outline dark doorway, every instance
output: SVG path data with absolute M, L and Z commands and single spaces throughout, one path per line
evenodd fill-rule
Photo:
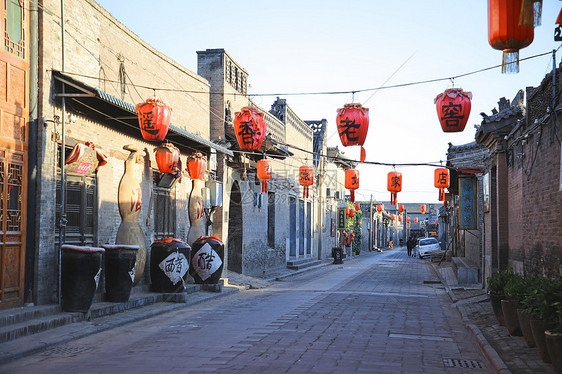
M 232 186 L 229 206 L 228 247 L 228 269 L 235 272 L 242 273 L 243 266 L 242 259 L 243 225 L 242 206 L 241 201 L 242 203 L 240 188 L 238 183 L 234 182 Z
M 307 240 L 306 249 L 306 253 L 308 254 L 312 254 L 312 231 L 311 227 L 312 221 L 312 206 L 311 202 L 307 202 L 307 208 L 306 229 L 306 242 Z
M 289 229 L 290 251 L 290 256 L 296 257 L 296 198 L 291 196 L 289 201 L 290 205 Z
M 304 219 L 305 207 L 304 202 L 303 200 L 299 200 L 299 251 L 299 255 L 304 256 L 305 244 L 305 223 Z

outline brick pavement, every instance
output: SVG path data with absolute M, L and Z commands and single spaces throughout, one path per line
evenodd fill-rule
M 196 373 L 266 372 L 319 373 L 373 372 L 380 373 L 466 373 L 491 372 L 475 341 L 452 306 L 442 285 L 434 283 L 437 277 L 427 262 L 408 257 L 403 249 L 380 253 L 368 253 L 338 265 L 321 268 L 278 282 L 267 288 L 246 291 L 83 338 L 0 367 L 0 372 L 29 373 L 74 372 L 78 373 L 121 372 L 137 371 L 143 373 L 173 371 Z M 471 363 L 481 367 L 473 369 L 465 366 Z

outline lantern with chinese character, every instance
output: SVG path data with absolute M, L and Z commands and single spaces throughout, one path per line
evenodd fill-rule
M 400 213 L 404 212 L 404 205 L 400 205 L 399 204 L 398 209 Z
M 246 150 L 259 150 L 262 144 L 266 134 L 266 126 L 263 113 L 256 108 L 252 107 L 243 107 L 240 112 L 236 112 L 233 123 L 236 137 L 240 148 Z
M 167 134 L 171 119 L 171 108 L 164 102 L 158 99 L 148 99 L 143 103 L 137 104 L 135 109 L 137 113 L 139 125 L 143 139 L 148 140 L 158 140 L 163 141 Z
M 450 187 L 450 173 L 449 169 L 445 168 L 439 168 L 434 171 L 434 186 L 439 189 L 439 201 L 445 201 L 445 193 L 444 189 Z
M 418 217 L 415 217 L 414 219 L 414 223 L 417 224 L 419 222 Z
M 267 180 L 272 178 L 272 171 L 271 160 L 267 160 L 263 159 L 264 160 L 259 160 L 257 163 L 257 177 L 261 180 L 262 192 L 267 194 L 268 190 L 268 184 Z
M 378 204 L 376 208 L 377 212 L 382 212 L 383 208 L 382 204 Z
M 451 88 L 440 94 L 435 98 L 434 102 L 436 106 L 438 116 L 443 132 L 463 132 L 469 117 L 471 109 L 471 102 L 472 96 L 471 92 L 466 92 L 459 88 Z
M 407 217 L 406 219 L 406 223 L 408 223 L 409 224 L 411 220 L 410 217 Z
M 554 34 L 554 41 L 562 41 L 562 9 L 559 14 L 555 23 L 557 26 L 555 27 Z
M 369 109 L 363 107 L 359 104 L 345 104 L 344 107 L 337 110 L 337 114 L 336 121 L 339 135 L 343 146 L 361 145 L 361 162 L 364 162 L 365 158 L 365 151 L 363 147 L 368 131 L 369 121 Z
M 360 204 L 359 203 L 355 203 L 355 210 L 358 211 L 361 209 L 360 206 Z
M 398 215 L 398 221 L 401 222 L 402 220 L 402 216 L 400 215 Z
M 355 197 L 354 190 L 358 189 L 359 187 L 359 171 L 354 169 L 349 169 L 345 171 L 345 188 L 349 189 L 350 191 L 350 200 L 353 204 L 355 201 Z
M 534 30 L 533 25 L 520 23 L 521 7 L 525 1 L 517 0 L 488 0 L 488 37 L 489 43 L 494 49 L 503 50 L 502 69 L 502 73 L 519 73 L 519 50 L 530 45 L 534 38 Z
M 394 220 L 395 218 L 395 214 L 391 214 L 390 218 L 392 219 L 390 220 Z
M 180 153 L 177 147 L 170 143 L 165 143 L 153 150 L 156 152 L 156 160 L 160 173 L 170 173 L 174 174 L 178 172 L 178 168 Z
M 304 187 L 303 192 L 303 198 L 308 198 L 309 194 L 309 186 L 313 185 L 314 171 L 312 166 L 301 166 L 299 169 L 299 184 Z
M 426 209 L 426 205 L 425 204 L 421 204 L 420 209 L 421 213 L 424 214 L 425 214 Z
M 397 203 L 397 193 L 401 191 L 402 187 L 402 174 L 399 172 L 390 172 L 389 174 L 388 172 L 387 183 L 387 190 L 391 192 L 391 205 L 396 205 Z
M 207 157 L 202 155 L 201 153 L 194 153 L 187 157 L 187 168 L 191 179 L 196 179 L 203 180 L 207 167 Z

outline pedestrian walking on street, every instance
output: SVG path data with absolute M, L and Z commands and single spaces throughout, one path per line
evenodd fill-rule
M 407 244 L 407 250 L 408 256 L 411 256 L 412 254 L 413 244 L 413 240 L 411 236 L 407 239 L 407 241 L 406 246 Z

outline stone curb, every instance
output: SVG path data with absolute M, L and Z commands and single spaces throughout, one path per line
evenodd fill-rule
M 470 321 L 463 305 L 454 305 L 461 317 L 467 328 L 474 336 L 482 352 L 492 367 L 492 370 L 496 373 L 511 373 L 511 372 L 503 360 L 494 348 L 490 344 L 477 326 L 469 322 Z M 449 286 L 446 285 L 441 277 L 436 265 L 432 263 L 432 268 L 444 286 L 445 289 L 453 304 L 456 304 L 459 300 L 454 294 Z
M 162 314 L 173 311 L 192 306 L 214 299 L 230 295 L 240 291 L 237 287 L 223 287 L 222 293 L 208 292 L 200 292 L 190 295 L 185 303 L 174 303 L 170 305 L 163 305 L 159 303 L 152 304 L 148 306 L 135 309 L 131 309 L 124 312 L 102 317 L 89 321 L 82 321 L 62 326 L 54 330 L 48 330 L 43 332 L 18 339 L 3 344 L 0 353 L 0 366 L 17 359 L 46 350 L 51 347 L 69 342 L 84 337 Z

